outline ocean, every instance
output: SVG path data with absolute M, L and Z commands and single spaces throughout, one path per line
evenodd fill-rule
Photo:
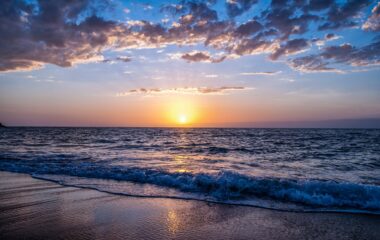
M 94 189 L 104 192 L 129 196 L 159 198 L 175 198 L 244 205 L 291 211 L 316 211 L 361 212 L 380 214 L 380 129 L 280 129 L 172 128 L 51 128 L 14 127 L 0 129 L 0 171 L 26 173 L 36 178 L 53 181 L 63 185 Z

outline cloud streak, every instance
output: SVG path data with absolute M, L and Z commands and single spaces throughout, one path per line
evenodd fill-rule
M 200 62 L 217 63 L 222 62 L 226 57 L 227 56 L 215 57 L 211 56 L 208 52 L 202 51 L 204 52 L 199 51 L 201 52 L 193 51 L 195 52 L 186 53 L 181 56 L 181 58 L 189 62 Z
M 178 94 L 201 95 L 205 94 L 210 95 L 217 95 L 226 94 L 235 91 L 244 91 L 253 90 L 254 88 L 245 87 L 239 86 L 224 86 L 220 87 L 192 87 L 170 88 L 166 89 L 158 88 L 143 88 L 133 89 L 123 92 L 117 93 L 116 96 L 119 97 L 134 95 L 138 94 L 146 95 L 150 95 L 173 94 Z
M 281 71 L 269 71 L 265 72 L 243 72 L 238 75 L 247 76 L 254 76 L 258 75 L 271 76 L 276 75 L 281 73 Z
M 345 64 L 356 67 L 359 66 L 369 66 L 380 65 L 380 40 L 364 46 L 360 48 L 355 47 L 348 43 L 343 44 L 339 46 L 331 46 L 323 48 L 322 53 L 297 58 L 293 59 L 288 62 L 290 66 L 298 70 L 306 72 L 339 72 L 339 70 L 332 67 L 332 65 L 337 64 Z

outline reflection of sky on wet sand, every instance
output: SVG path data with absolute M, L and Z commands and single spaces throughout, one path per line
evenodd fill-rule
M 93 222 L 93 215 L 81 206 L 80 202 L 85 201 L 87 209 L 92 207 L 91 201 L 94 197 L 98 200 L 102 200 L 98 193 L 91 191 L 86 191 L 81 189 L 64 187 L 44 181 L 33 181 L 30 184 L 30 177 L 23 175 L 15 179 L 10 175 L 6 175 L 6 178 L 2 172 L 0 179 L 1 185 L 8 185 L 12 186 L 8 188 L 0 187 L 0 209 L 1 207 L 0 222 L 1 236 L 6 237 L 0 239 L 7 239 L 7 228 L 12 235 L 12 239 L 25 238 L 32 238 L 41 239 L 36 236 L 59 236 L 62 229 L 68 229 L 67 236 L 71 237 L 80 236 L 83 238 L 94 238 L 96 235 L 92 229 L 85 229 L 85 226 Z M 108 198 L 111 196 L 102 196 Z
M 14 191 L 12 196 L 7 195 L 12 199 L 12 204 L 20 207 L 10 213 L 18 217 L 13 219 L 18 223 L 7 227 L 11 230 L 7 236 L 33 236 L 39 238 L 48 238 L 59 236 L 63 239 L 151 239 L 164 239 L 181 237 L 187 239 L 193 238 L 194 231 L 200 228 L 207 227 L 210 222 L 223 222 L 233 216 L 233 210 L 223 211 L 224 205 L 207 204 L 196 201 L 181 201 L 170 199 L 132 198 L 107 194 L 85 189 L 61 187 L 53 183 L 31 179 L 42 189 L 38 190 L 27 182 L 32 180 L 26 176 L 21 183 L 25 191 Z M 12 217 L 1 212 L 0 217 L 0 223 L 6 217 Z M 32 194 L 28 193 L 32 188 L 36 189 Z M 1 186 L 7 182 L 1 181 Z M 4 207 L 3 199 L 0 203 Z M 9 180 L 8 185 L 13 184 Z M 0 194 L 0 200 L 4 196 Z
M 365 215 L 339 214 L 327 214 L 279 212 L 256 208 L 213 204 L 197 201 L 127 197 L 107 194 L 91 190 L 59 186 L 53 183 L 33 179 L 26 175 L 15 174 L 0 172 L 0 233 L 1 239 L 23 239 L 27 238 L 40 239 L 188 239 L 250 239 L 254 236 L 258 239 L 285 239 L 301 239 L 305 236 L 312 234 L 320 239 L 336 239 L 336 236 L 346 236 L 350 239 L 355 236 L 361 236 L 365 239 L 376 239 L 380 234 L 380 218 Z M 313 225 L 308 224 L 313 221 Z

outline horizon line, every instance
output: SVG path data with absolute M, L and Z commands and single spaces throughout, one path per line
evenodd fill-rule
M 90 124 L 85 125 L 79 124 L 52 124 L 54 125 L 46 124 L 2 124 L 6 127 L 43 127 L 82 128 L 327 128 L 334 128 L 367 129 L 375 129 L 380 128 L 380 118 L 356 118 L 354 119 L 341 119 L 319 120 L 297 121 L 279 121 L 257 122 L 241 122 L 219 123 L 198 123 L 183 125 L 140 125 L 136 124 L 124 125 Z

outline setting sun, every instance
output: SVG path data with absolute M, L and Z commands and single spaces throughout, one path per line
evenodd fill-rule
M 199 113 L 196 101 L 193 99 L 180 97 L 176 96 L 178 97 L 171 98 L 166 106 L 166 115 L 167 121 L 170 125 L 175 126 L 180 125 L 187 126 L 191 126 L 196 123 L 197 123 L 198 119 Z
M 188 123 L 188 119 L 186 115 L 184 114 L 180 114 L 178 117 L 178 123 L 180 124 L 184 124 Z

